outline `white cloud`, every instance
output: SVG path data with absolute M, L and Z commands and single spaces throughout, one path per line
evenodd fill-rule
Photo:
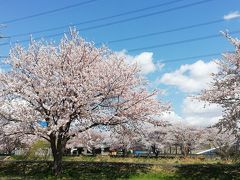
M 222 108 L 219 106 L 215 104 L 206 104 L 202 101 L 197 100 L 192 98 L 193 97 L 186 97 L 183 101 L 182 105 L 181 110 L 182 111 L 181 116 L 174 112 L 175 111 L 171 111 L 168 113 L 164 113 L 162 117 L 163 120 L 168 121 L 172 124 L 179 124 L 179 123 L 184 125 L 198 127 L 207 127 L 213 125 L 219 121 L 222 117 Z
M 128 55 L 124 49 L 123 51 L 117 52 L 117 54 L 123 57 L 125 57 L 127 62 L 131 64 L 133 63 L 137 63 L 140 67 L 142 71 L 143 74 L 147 74 L 151 73 L 155 71 L 159 68 L 159 65 L 154 64 L 153 59 L 153 53 L 151 52 L 144 52 L 138 55 L 134 56 Z
M 225 20 L 229 20 L 237 18 L 240 18 L 240 12 L 239 11 L 236 11 L 232 12 L 228 13 L 230 14 L 224 15 L 223 19 Z
M 188 125 L 198 127 L 208 127 L 217 123 L 222 116 L 219 116 L 206 118 L 199 116 L 188 116 L 190 117 L 186 117 L 184 120 L 184 122 Z
M 162 117 L 161 118 L 165 121 L 169 121 L 170 123 L 174 123 L 179 122 L 183 120 L 182 117 L 181 117 L 173 111 L 169 111 L 171 112 L 167 112 L 163 113 Z
M 191 97 L 188 97 L 184 99 L 182 107 L 183 113 L 187 115 L 207 115 L 205 116 L 210 117 L 214 116 L 219 115 L 222 111 L 219 105 L 215 104 L 206 104 L 205 102 L 195 99 Z
M 215 104 L 206 104 L 205 102 L 194 99 L 190 97 L 186 97 L 183 102 L 182 107 L 183 118 L 186 123 L 187 124 L 195 126 L 199 126 L 204 127 L 212 125 L 216 123 L 221 118 L 222 114 L 222 109 L 219 105 Z
M 192 64 L 188 64 L 182 65 L 177 69 L 171 72 L 166 73 L 160 78 L 160 82 L 170 86 L 176 86 L 180 91 L 180 93 L 183 92 L 190 94 L 195 93 L 199 93 L 203 89 L 208 88 L 212 80 L 211 74 L 219 71 L 218 65 L 214 61 L 206 62 L 199 60 Z M 187 97 L 183 99 L 182 104 L 179 109 L 181 112 L 180 114 L 176 114 L 174 111 L 169 114 L 164 116 L 164 118 L 169 120 L 172 123 L 176 123 L 181 122 L 181 124 L 185 124 L 189 126 L 204 127 L 210 126 L 216 123 L 221 119 L 222 115 L 222 109 L 219 105 L 213 104 L 206 104 L 205 102 L 197 100 L 192 97 Z
M 199 60 L 193 64 L 189 64 L 181 65 L 180 68 L 173 72 L 167 73 L 166 73 L 161 77 L 160 82 L 169 85 L 177 86 L 181 91 L 189 93 L 199 92 L 201 90 L 208 87 L 212 79 L 211 76 L 212 73 L 216 73 L 218 70 L 218 65 L 213 61 L 206 63 L 201 60 Z

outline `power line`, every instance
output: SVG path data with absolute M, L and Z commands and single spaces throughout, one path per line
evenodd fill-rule
M 186 5 L 179 6 L 177 7 L 171 8 L 164 10 L 151 13 L 147 14 L 141 15 L 134 17 L 129 18 L 121 20 L 108 23 L 100 25 L 93 26 L 80 29 L 77 30 L 81 31 L 85 31 L 88 30 L 95 29 L 108 26 L 131 21 L 138 19 L 144 18 L 152 16 L 166 13 L 182 9 L 187 8 L 201 4 L 206 3 L 214 0 L 204 0 L 197 2 L 188 4 Z
M 218 56 L 224 53 L 235 53 L 232 51 L 228 51 L 224 52 L 219 52 L 207 54 L 196 55 L 194 56 L 190 56 L 178 58 L 168 59 L 161 61 L 159 62 L 162 63 L 171 63 L 178 62 L 191 59 L 195 59 L 209 57 Z
M 5 46 L 9 45 L 9 43 L 1 43 L 0 46 Z
M 209 39 L 216 38 L 221 36 L 221 34 L 216 34 L 212 35 L 204 36 L 188 39 L 177 41 L 166 43 L 154 45 L 145 47 L 131 49 L 127 51 L 129 52 L 133 52 L 142 50 L 151 49 L 159 48 L 164 47 L 175 45 L 188 43 L 198 41 Z M 231 32 L 231 34 L 233 34 L 240 33 L 240 31 L 235 31 Z
M 131 36 L 119 39 L 107 41 L 106 44 L 118 43 L 119 42 L 128 41 L 138 39 L 154 36 L 158 35 L 163 34 L 174 32 L 176 32 L 189 29 L 195 28 L 203 26 L 205 26 L 213 24 L 220 23 L 226 21 L 223 19 L 217 19 L 219 20 L 215 20 L 202 23 L 190 25 L 189 26 L 185 26 L 172 29 L 161 31 L 149 33 L 135 36 Z
M 6 39 L 11 37 L 5 36 L 0 35 L 0 39 Z
M 132 21 L 138 19 L 144 18 L 156 15 L 170 12 L 182 9 L 187 8 L 201 4 L 209 2 L 214 0 L 202 0 L 197 2 L 184 5 L 159 11 L 142 15 L 137 16 L 120 20 L 107 23 L 98 25 L 96 25 L 84 28 L 76 29 L 81 32 L 84 31 L 100 28 L 109 26 L 113 25 L 127 22 Z M 43 37 L 47 38 L 56 37 L 61 35 L 64 33 L 62 32 L 60 33 L 53 34 L 45 36 Z M 36 33 L 36 31 L 34 32 L 25 33 L 24 35 L 27 35 Z M 13 35 L 13 37 L 19 36 L 20 34 L 18 35 Z M 39 38 L 35 38 L 35 39 L 39 39 L 42 37 L 37 37 Z M 46 31 L 41 31 L 42 33 Z M 21 36 L 23 35 L 22 33 Z M 40 32 L 39 30 L 38 32 Z
M 194 59 L 208 57 L 217 56 L 221 55 L 221 52 L 217 52 L 219 53 L 204 54 L 199 55 L 191 56 L 184 57 L 171 59 L 167 59 L 163 61 L 160 62 L 162 63 L 170 63 L 182 61 L 192 59 Z
M 111 44 L 121 42 L 133 40 L 149 37 L 156 36 L 161 34 L 165 34 L 173 32 L 176 32 L 189 29 L 205 26 L 220 23 L 226 21 L 223 19 L 217 19 L 219 20 L 215 20 L 201 23 L 185 26 L 175 28 L 161 31 L 149 33 L 139 35 L 135 36 L 131 36 L 119 39 L 107 41 L 103 43 L 96 43 L 96 45 L 105 44 Z M 22 43 L 30 41 L 28 39 L 26 40 L 12 42 L 15 43 Z M 0 46 L 3 45 L 1 43 Z M 4 45 L 8 45 L 6 44 L 4 44 Z M 41 38 L 36 38 L 39 39 Z
M 72 24 L 72 26 L 76 26 L 86 24 L 93 23 L 97 22 L 114 18 L 119 17 L 136 13 L 148 10 L 153 9 L 164 6 L 180 2 L 185 0 L 172 0 L 174 1 L 169 1 L 171 2 L 157 4 L 153 6 L 145 7 L 147 8 L 142 8 L 117 14 L 109 16 L 102 17 L 85 21 Z M 30 34 L 36 34 L 44 32 L 54 31 L 55 30 L 64 29 L 69 27 L 69 25 L 70 24 L 66 25 L 50 28 L 45 29 L 31 32 L 32 33 L 24 33 L 12 35 L 11 37 L 17 37 L 26 36 Z
M 24 20 L 33 18 L 46 15 L 49 14 L 51 14 L 61 11 L 68 9 L 69 9 L 81 6 L 87 4 L 97 1 L 98 0 L 89 0 L 87 1 L 86 1 L 79 3 L 71 5 L 66 6 L 64 7 L 51 10 L 35 14 L 31 15 L 18 18 L 17 18 L 10 20 L 5 21 L 0 24 L 8 24 L 13 23 Z
M 177 41 L 166 43 L 154 45 L 145 47 L 131 49 L 127 51 L 129 52 L 133 52 L 142 50 L 151 49 L 159 48 L 164 47 L 171 46 L 175 45 L 188 43 L 193 42 L 204 40 L 220 37 L 221 37 L 221 34 L 214 34 L 212 35 L 204 36 L 188 39 Z M 234 31 L 232 32 L 229 33 L 232 34 L 240 33 L 240 31 Z M 27 42 L 30 40 L 22 40 L 24 41 L 19 41 L 19 43 L 22 42 Z M 2 43 L 4 44 L 0 44 L 0 46 L 9 45 L 6 43 Z

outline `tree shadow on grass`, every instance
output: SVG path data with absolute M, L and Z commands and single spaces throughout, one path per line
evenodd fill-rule
M 130 177 L 140 174 L 148 174 L 151 170 L 152 166 L 147 164 L 118 163 L 100 162 L 79 162 L 67 161 L 63 162 L 63 175 L 59 178 L 55 178 L 52 174 L 51 167 L 52 169 L 52 161 L 11 161 L 7 162 L 3 160 L 0 164 L 0 180 L 2 176 L 5 179 L 46 179 L 91 179 L 97 180 L 106 179 L 127 179 Z M 166 172 L 174 171 L 174 176 L 170 179 L 202 179 L 200 180 L 218 179 L 223 180 L 240 179 L 240 165 L 214 164 L 197 164 L 191 165 L 158 165 L 162 168 L 166 170 Z M 160 177 L 161 172 L 156 172 L 158 176 L 156 177 Z
M 230 164 L 232 165 L 226 164 L 197 164 L 195 165 L 182 165 L 176 166 L 177 170 L 176 169 L 176 173 L 179 177 L 179 179 L 187 179 L 206 180 L 213 179 L 226 180 L 230 180 L 234 179 L 235 180 L 240 179 L 240 165 L 238 164 Z
M 12 161 L 6 162 L 4 162 L 4 161 L 0 163 L 0 177 L 10 177 L 11 180 L 11 177 L 17 177 L 22 178 L 31 177 L 35 177 L 39 178 L 50 175 L 51 171 L 51 167 L 50 169 L 52 163 L 50 162 L 43 162 L 25 161 L 18 161 L 10 162 Z
M 120 163 L 100 163 L 102 162 L 96 163 L 83 163 L 74 162 L 67 164 L 66 162 L 65 166 L 65 170 L 64 173 L 69 175 L 68 176 L 74 179 L 78 177 L 82 177 L 79 179 L 118 179 L 118 178 L 122 179 L 126 179 L 135 174 L 142 173 L 147 173 L 150 167 L 149 165 L 138 164 Z
M 151 166 L 143 164 L 118 163 L 95 162 L 63 162 L 63 172 L 61 178 L 66 179 L 93 179 L 97 180 L 104 179 L 126 179 L 135 174 L 142 173 L 147 173 L 151 167 Z M 23 161 L 19 161 L 17 162 L 5 162 L 0 164 L 0 177 L 18 177 L 26 179 L 56 179 L 52 174 L 51 168 L 52 166 L 52 162 L 45 162 Z

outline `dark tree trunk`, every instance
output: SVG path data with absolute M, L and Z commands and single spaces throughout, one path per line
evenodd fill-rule
M 96 150 L 94 146 L 92 149 L 92 155 L 95 156 L 96 156 Z
M 54 160 L 53 167 L 53 172 L 55 176 L 59 176 L 62 172 L 62 158 L 65 148 L 65 144 L 66 146 L 67 139 L 66 137 L 62 137 L 61 135 L 56 136 L 55 134 L 51 134 L 50 137 L 51 148 Z
M 155 153 L 155 157 L 158 157 L 159 155 L 159 150 L 156 150 Z
M 123 157 L 126 157 L 127 155 L 127 149 L 125 148 L 122 149 L 123 155 Z
M 152 145 L 151 148 L 152 146 L 152 151 L 155 155 L 155 157 L 158 157 L 159 155 L 159 151 L 156 147 L 156 145 Z
M 180 149 L 181 147 L 181 152 L 184 157 L 187 157 L 189 155 L 190 149 L 188 145 L 186 146 L 181 146 Z
M 61 152 L 57 152 L 52 156 L 54 157 L 53 172 L 55 176 L 59 176 L 61 174 L 62 170 L 62 156 Z
M 13 150 L 11 149 L 7 149 L 7 152 L 9 155 L 12 154 Z
M 184 157 L 185 156 L 185 152 L 183 146 L 181 144 L 180 149 L 181 153 Z

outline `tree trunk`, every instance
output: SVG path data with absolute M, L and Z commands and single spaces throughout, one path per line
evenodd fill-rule
M 94 146 L 92 149 L 92 155 L 95 156 L 96 156 L 96 150 Z
M 155 154 L 156 159 L 159 155 L 159 150 L 156 150 L 155 153 Z
M 65 149 L 66 141 L 67 143 L 67 138 L 63 137 L 60 135 L 56 136 L 55 134 L 51 134 L 50 137 L 51 148 L 54 160 L 53 167 L 53 172 L 55 176 L 59 176 L 62 172 L 62 157 Z
M 156 145 L 152 145 L 151 148 L 152 146 L 152 151 L 155 155 L 155 157 L 158 157 L 159 153 L 159 151 L 156 147 Z
M 127 155 L 127 149 L 125 148 L 122 149 L 123 155 L 123 157 L 126 157 Z
M 182 144 L 180 147 L 181 154 L 185 157 L 186 155 L 185 148 Z
M 57 152 L 53 155 L 54 159 L 53 172 L 55 176 L 59 176 L 61 174 L 62 170 L 62 153 L 61 152 Z
M 7 149 L 7 153 L 10 155 L 11 155 L 13 150 Z
M 189 150 L 190 150 L 189 146 L 183 145 L 181 147 L 181 152 L 184 157 L 187 157 L 189 154 Z

